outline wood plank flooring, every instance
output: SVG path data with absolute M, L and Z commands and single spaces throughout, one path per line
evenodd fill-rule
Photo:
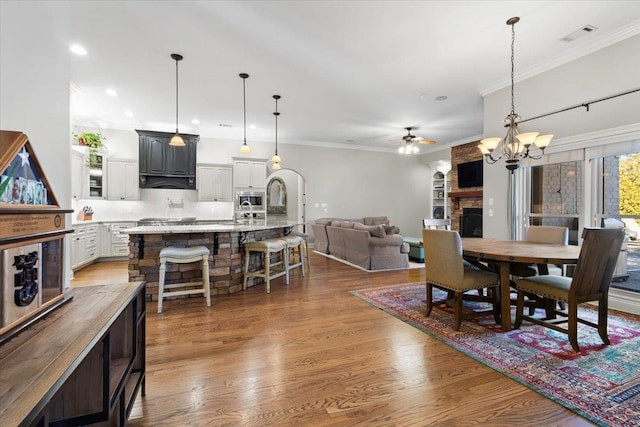
M 268 425 L 343 426 L 589 426 L 593 424 L 510 379 L 349 294 L 349 290 L 423 281 L 423 269 L 369 273 L 312 253 L 310 270 L 305 278 L 300 277 L 299 269 L 294 271 L 288 287 L 278 278 L 272 283 L 271 294 L 266 294 L 262 284 L 233 295 L 213 297 L 211 307 L 207 308 L 202 297 L 164 302 L 162 315 L 156 314 L 156 302 L 149 302 L 147 309 L 147 373 L 146 396 L 139 397 L 129 419 L 129 426 L 263 426 Z M 127 281 L 126 263 L 98 263 L 77 272 L 73 286 L 109 281 Z

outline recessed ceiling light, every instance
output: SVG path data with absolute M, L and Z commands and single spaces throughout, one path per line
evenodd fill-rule
M 200 121 L 196 118 L 195 118 L 192 120 L 192 124 L 200 124 Z
M 87 52 L 85 48 L 80 45 L 76 44 L 74 44 L 69 47 L 70 51 L 78 55 L 79 55 L 83 56 L 87 54 Z
M 105 92 L 107 95 L 112 96 L 114 97 L 118 95 L 117 91 L 111 88 L 107 88 Z
M 559 39 L 560 41 L 571 42 L 592 32 L 598 28 L 591 25 L 586 25 L 581 28 Z
M 448 99 L 448 97 L 443 95 L 444 96 L 439 96 L 435 97 L 435 100 L 438 101 L 442 101 Z
M 250 124 L 249 127 L 250 129 L 254 130 L 256 129 L 256 125 L 254 124 Z
M 133 115 L 134 115 L 132 111 L 128 110 L 124 112 L 124 114 L 129 117 L 133 117 Z
M 227 127 L 231 128 L 233 126 L 230 124 L 221 124 L 223 123 L 219 124 L 219 127 Z

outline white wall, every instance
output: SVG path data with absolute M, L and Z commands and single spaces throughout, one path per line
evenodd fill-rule
M 640 34 L 517 84 L 515 88 L 515 111 L 524 119 L 640 87 Z M 578 135 L 628 125 L 640 123 L 640 92 L 591 105 L 589 113 L 581 108 L 524 123 L 520 128 L 520 132 L 533 131 L 555 134 L 555 141 Z M 484 205 L 489 206 L 489 198 L 494 200 L 494 217 L 484 216 L 483 231 L 486 237 L 509 238 L 509 231 L 507 227 L 508 173 L 502 161 L 484 168 Z M 503 120 L 510 110 L 510 86 L 484 97 L 484 137 L 504 136 Z M 562 149 L 552 141 L 549 151 Z
M 69 11 L 69 2 L 31 2 L 1 1 L 0 9 L 0 127 L 5 130 L 21 131 L 27 134 L 40 163 L 61 206 L 67 208 L 70 204 L 70 147 L 69 92 L 70 66 L 68 45 Z
M 44 1 L 33 2 L 1 1 L 0 6 L 0 129 L 20 131 L 27 135 L 57 200 L 62 208 L 69 208 L 71 197 L 70 174 L 70 155 L 69 82 L 70 78 L 69 43 L 69 3 L 65 1 L 50 2 Z M 64 283 L 69 283 L 70 270 L 68 257 L 66 257 L 63 278 Z M 65 245 L 65 253 L 70 253 L 68 240 Z M 70 215 L 67 215 L 67 224 L 70 224 Z

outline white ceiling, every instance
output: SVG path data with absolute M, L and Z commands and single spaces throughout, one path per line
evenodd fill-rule
M 176 52 L 185 56 L 179 65 L 179 131 L 243 143 L 242 71 L 251 75 L 246 81 L 247 117 L 247 141 L 249 145 L 274 140 L 274 94 L 280 94 L 278 143 L 345 145 L 375 149 L 393 150 L 391 141 L 400 140 L 407 125 L 419 128 L 413 134 L 438 141 L 436 147 L 470 139 L 482 133 L 482 92 L 509 85 L 511 29 L 504 21 L 517 15 L 515 57 L 517 80 L 640 32 L 640 1 L 199 1 L 72 1 L 72 43 L 82 44 L 89 53 L 82 57 L 71 55 L 73 125 L 123 129 L 175 130 L 175 63 L 169 55 Z M 570 43 L 558 40 L 588 24 L 599 29 Z M 113 87 L 120 95 L 109 98 L 104 89 Z M 134 117 L 125 116 L 126 109 L 134 113 Z M 434 149 L 422 145 L 422 153 Z M 193 118 L 199 119 L 200 125 L 191 124 Z M 449 97 L 443 101 L 434 100 L 439 96 Z M 511 106 L 505 105 L 505 116 Z

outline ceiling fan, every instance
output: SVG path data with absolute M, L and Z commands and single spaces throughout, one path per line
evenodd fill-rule
M 402 154 L 414 154 L 420 151 L 417 144 L 433 145 L 437 142 L 433 140 L 428 140 L 411 134 L 411 131 L 418 128 L 410 127 L 406 127 L 408 134 L 402 137 L 402 142 L 400 142 L 400 146 L 397 151 Z

